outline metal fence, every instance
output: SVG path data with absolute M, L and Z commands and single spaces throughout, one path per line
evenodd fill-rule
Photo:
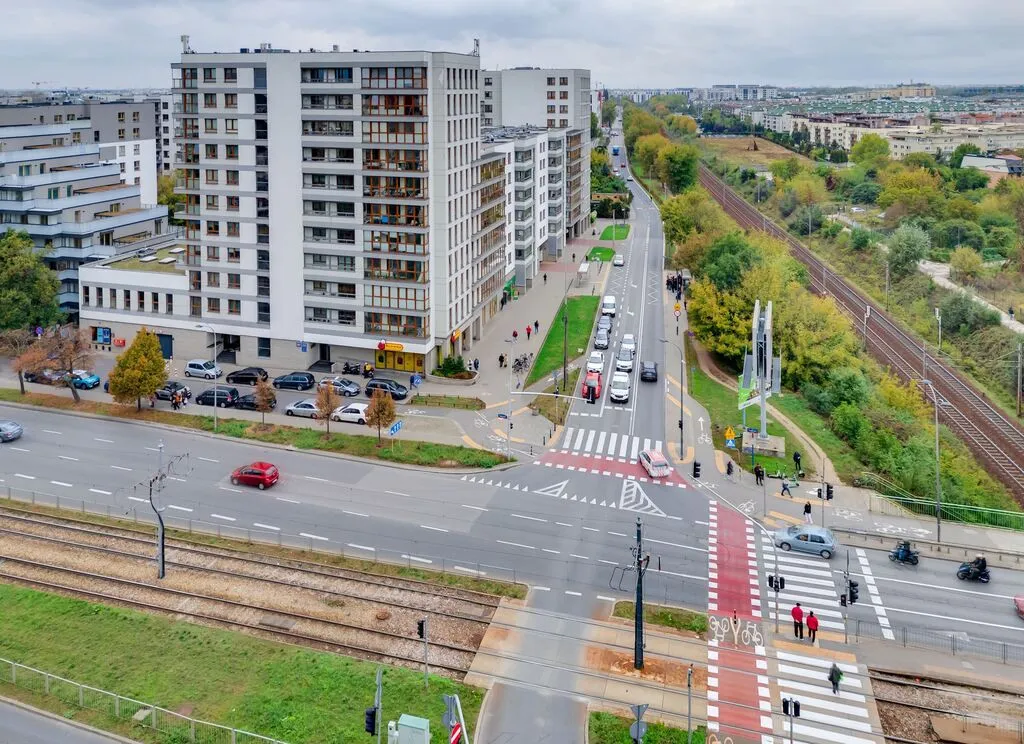
M 286 744 L 281 741 L 249 732 L 191 718 L 154 705 L 85 685 L 9 660 L 0 658 L 0 682 L 8 683 L 36 693 L 55 697 L 66 704 L 100 712 L 117 720 L 153 729 L 163 734 L 171 741 L 204 744 Z
M 1024 666 L 1024 646 L 991 639 L 973 637 L 965 633 L 949 632 L 920 628 L 893 626 L 889 628 L 896 638 L 888 643 L 897 643 L 905 647 L 935 650 L 955 656 L 969 656 L 1011 665 Z M 847 619 L 847 626 L 851 641 L 870 640 L 883 640 L 883 627 L 876 622 L 857 619 Z

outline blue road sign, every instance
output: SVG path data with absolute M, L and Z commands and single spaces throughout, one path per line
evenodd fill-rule
M 736 447 L 735 439 L 727 439 L 725 445 L 727 448 L 731 448 L 735 449 Z
M 751 427 L 747 427 L 746 430 L 749 433 L 755 434 L 759 433 L 759 429 L 757 428 Z
M 392 424 L 389 430 L 389 434 L 394 437 L 403 427 L 403 420 L 399 420 Z
M 508 415 L 504 413 L 498 413 L 497 416 L 500 419 L 508 419 Z

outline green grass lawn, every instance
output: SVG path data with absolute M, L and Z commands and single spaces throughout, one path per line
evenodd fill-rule
M 848 484 L 852 483 L 866 468 L 851 447 L 831 430 L 828 421 L 819 414 L 809 408 L 807 402 L 800 394 L 786 391 L 784 395 L 772 398 L 772 404 L 820 446 L 832 463 L 841 480 Z
M 615 255 L 615 250 L 611 248 L 599 246 L 593 247 L 588 255 L 588 260 L 599 260 L 605 262 L 611 262 Z
M 708 623 L 706 614 L 679 608 L 669 607 L 648 603 L 644 603 L 644 619 L 646 623 L 681 630 L 689 631 L 703 635 L 707 633 Z M 635 604 L 631 601 L 620 601 L 615 604 L 612 616 L 632 620 L 635 615 Z
M 568 357 L 571 361 L 589 349 L 590 338 L 600 298 L 596 296 L 577 296 L 567 298 L 565 305 L 568 315 Z M 525 383 L 527 387 L 547 377 L 553 371 L 561 368 L 563 360 L 563 333 L 562 317 L 563 309 L 561 306 L 548 324 L 548 330 L 543 343 Z
M 561 425 L 565 423 L 569 407 L 566 399 L 545 395 L 535 398 L 530 407 L 557 425 Z M 567 395 L 573 395 L 579 380 L 580 369 L 569 370 L 564 390 Z M 555 393 L 555 385 L 553 384 L 545 388 L 543 392 L 548 393 Z M 562 393 L 563 389 L 562 380 L 559 379 L 559 392 Z
M 588 731 L 588 744 L 634 744 L 629 731 L 632 719 L 605 712 L 594 712 L 589 714 Z M 689 738 L 686 730 L 673 728 L 657 723 L 649 723 L 642 744 L 705 744 L 705 728 L 696 727 Z
M 0 584 L 0 604 L 3 608 L 4 630 L 0 637 L 0 656 L 79 682 L 176 711 L 190 706 L 192 717 L 284 740 L 292 744 L 369 741 L 363 730 L 364 709 L 373 703 L 375 664 L 258 639 L 250 636 Z M 407 713 L 430 719 L 433 743 L 446 742 L 448 729 L 440 722 L 445 708 L 441 694 L 459 693 L 467 723 L 475 724 L 484 691 L 434 676 L 427 691 L 420 672 L 384 666 L 383 689 L 383 723 Z M 64 715 L 124 734 L 130 733 L 127 725 L 97 712 L 82 710 L 41 693 L 31 694 L 32 702 Z M 1 693 L 24 697 L 26 693 L 10 685 L 0 684 Z
M 624 240 L 628 236 L 630 229 L 629 225 L 618 224 L 605 227 L 600 236 L 600 239 L 604 241 L 611 240 Z
M 419 405 L 433 407 L 449 408 L 471 410 L 483 410 L 487 405 L 479 398 L 455 395 L 419 394 L 415 394 L 410 401 L 410 405 Z
M 690 395 L 706 408 L 711 418 L 711 431 L 715 448 L 729 452 L 740 467 L 748 471 L 754 470 L 750 455 L 726 449 L 724 431 L 727 426 L 732 426 L 737 436 L 736 444 L 740 447 L 743 428 L 743 413 L 737 409 L 738 395 L 736 391 L 727 388 L 706 375 L 697 364 L 695 353 L 688 341 L 687 349 Z M 793 472 L 792 453 L 802 449 L 794 435 L 780 425 L 769 415 L 768 420 L 768 434 L 784 437 L 786 445 L 786 458 L 777 458 L 759 454 L 755 455 L 755 463 L 759 463 L 769 472 L 775 472 L 777 468 Z M 751 407 L 747 413 L 747 422 L 752 427 L 759 427 L 759 408 Z M 812 462 L 810 457 L 805 457 L 801 465 L 808 476 L 817 470 L 816 463 Z

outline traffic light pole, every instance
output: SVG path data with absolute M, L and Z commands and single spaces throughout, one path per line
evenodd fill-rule
M 634 623 L 635 627 L 634 642 L 634 668 L 643 670 L 644 666 L 644 625 L 643 590 L 643 577 L 645 570 L 644 558 L 642 550 L 642 519 L 637 516 L 636 525 L 636 535 L 635 562 L 637 573 L 635 601 L 635 612 Z
M 429 652 L 428 631 L 427 619 L 425 618 L 418 622 L 418 631 L 420 636 L 424 642 L 424 678 L 425 688 L 429 689 L 429 665 L 428 656 Z

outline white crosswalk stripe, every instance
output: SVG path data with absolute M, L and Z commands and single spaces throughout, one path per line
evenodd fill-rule
M 663 441 L 611 432 L 571 427 L 567 426 L 559 449 L 564 453 L 578 453 L 623 460 L 627 459 L 636 460 L 641 449 L 662 451 Z
M 779 615 L 780 622 L 792 621 L 790 613 L 794 605 L 799 602 L 806 615 L 812 610 L 819 621 L 819 631 L 843 631 L 844 627 L 836 584 L 830 563 L 824 559 L 779 551 L 776 558 L 769 539 L 762 535 L 762 557 L 765 575 L 778 574 L 785 578 L 785 588 L 778 593 Z M 775 619 L 774 591 L 766 588 L 764 595 L 767 605 L 767 618 Z
M 883 738 L 873 733 L 868 698 L 864 693 L 862 680 L 866 675 L 865 667 L 844 662 L 837 662 L 843 674 L 838 694 L 833 693 L 828 677 L 833 662 L 829 659 L 798 653 L 775 650 L 776 680 L 781 697 L 794 698 L 801 703 L 800 718 L 793 719 L 793 739 L 808 744 L 881 744 Z M 788 742 L 789 722 L 785 715 L 775 715 L 775 733 Z M 776 710 L 781 709 L 781 703 L 776 701 Z

